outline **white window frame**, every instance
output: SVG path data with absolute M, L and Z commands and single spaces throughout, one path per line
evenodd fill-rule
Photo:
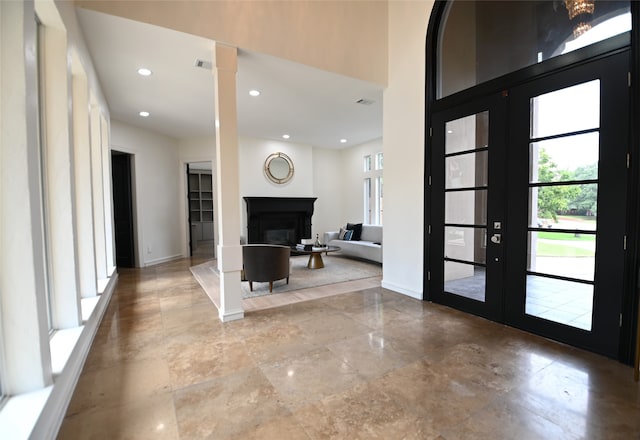
M 383 152 L 378 152 L 374 154 L 368 154 L 363 157 L 364 180 L 363 181 L 363 220 L 365 224 L 369 224 L 382 225 L 383 219 Z
M 375 180 L 375 224 L 379 225 L 383 225 L 383 176 L 378 176 Z
M 366 224 L 371 224 L 372 220 L 372 215 L 373 213 L 371 208 L 373 204 L 372 195 L 372 181 L 371 177 L 365 177 L 364 180 L 363 195 L 364 193 L 364 201 L 363 222 Z

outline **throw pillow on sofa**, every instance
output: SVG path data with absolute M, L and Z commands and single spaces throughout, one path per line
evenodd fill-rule
M 343 239 L 345 241 L 350 241 L 352 240 L 353 232 L 355 231 L 351 230 L 346 230 Z
M 348 230 L 352 230 L 353 232 L 351 238 L 352 241 L 360 241 L 361 239 L 362 227 L 362 223 L 355 224 L 349 223 L 347 223 L 346 228 Z
M 342 228 L 341 227 L 339 232 L 338 239 L 340 240 L 344 240 L 345 235 L 347 231 L 346 229 Z

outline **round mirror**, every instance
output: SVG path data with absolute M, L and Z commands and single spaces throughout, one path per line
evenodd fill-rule
M 293 162 L 286 154 L 278 152 L 270 155 L 266 160 L 264 169 L 267 177 L 274 183 L 281 184 L 288 182 L 293 177 L 294 169 Z

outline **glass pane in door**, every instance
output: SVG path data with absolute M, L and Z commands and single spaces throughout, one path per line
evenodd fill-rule
M 527 275 L 527 299 L 525 307 L 525 313 L 534 316 L 586 330 L 591 330 L 592 324 L 593 300 L 593 285 L 533 275 Z
M 531 138 L 539 138 L 597 128 L 600 122 L 600 81 L 599 79 L 558 90 L 535 97 L 531 101 Z
M 449 259 L 453 259 L 461 261 L 465 261 L 471 264 L 475 263 L 479 265 L 486 263 L 486 228 L 458 227 L 445 227 L 445 257 Z
M 445 224 L 486 225 L 487 211 L 486 213 L 487 199 L 487 189 L 480 189 L 478 190 L 452 191 L 445 193 Z
M 529 246 L 529 257 L 528 271 L 537 273 L 592 282 L 594 278 L 595 258 L 595 235 L 584 233 L 573 233 L 542 230 L 529 232 L 528 242 Z
M 592 326 L 595 263 L 597 235 L 597 217 L 600 105 L 600 80 L 594 80 L 532 98 L 530 107 L 529 208 L 527 284 L 525 313 L 534 316 L 585 330 L 591 330 Z
M 484 302 L 486 289 L 486 247 L 487 225 L 488 171 L 489 152 L 488 147 L 488 112 L 483 112 L 447 122 L 445 126 L 445 162 L 444 267 L 444 292 Z

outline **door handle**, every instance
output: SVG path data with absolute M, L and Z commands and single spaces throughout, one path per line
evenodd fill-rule
M 490 239 L 492 243 L 499 244 L 501 243 L 501 234 L 493 234 Z

